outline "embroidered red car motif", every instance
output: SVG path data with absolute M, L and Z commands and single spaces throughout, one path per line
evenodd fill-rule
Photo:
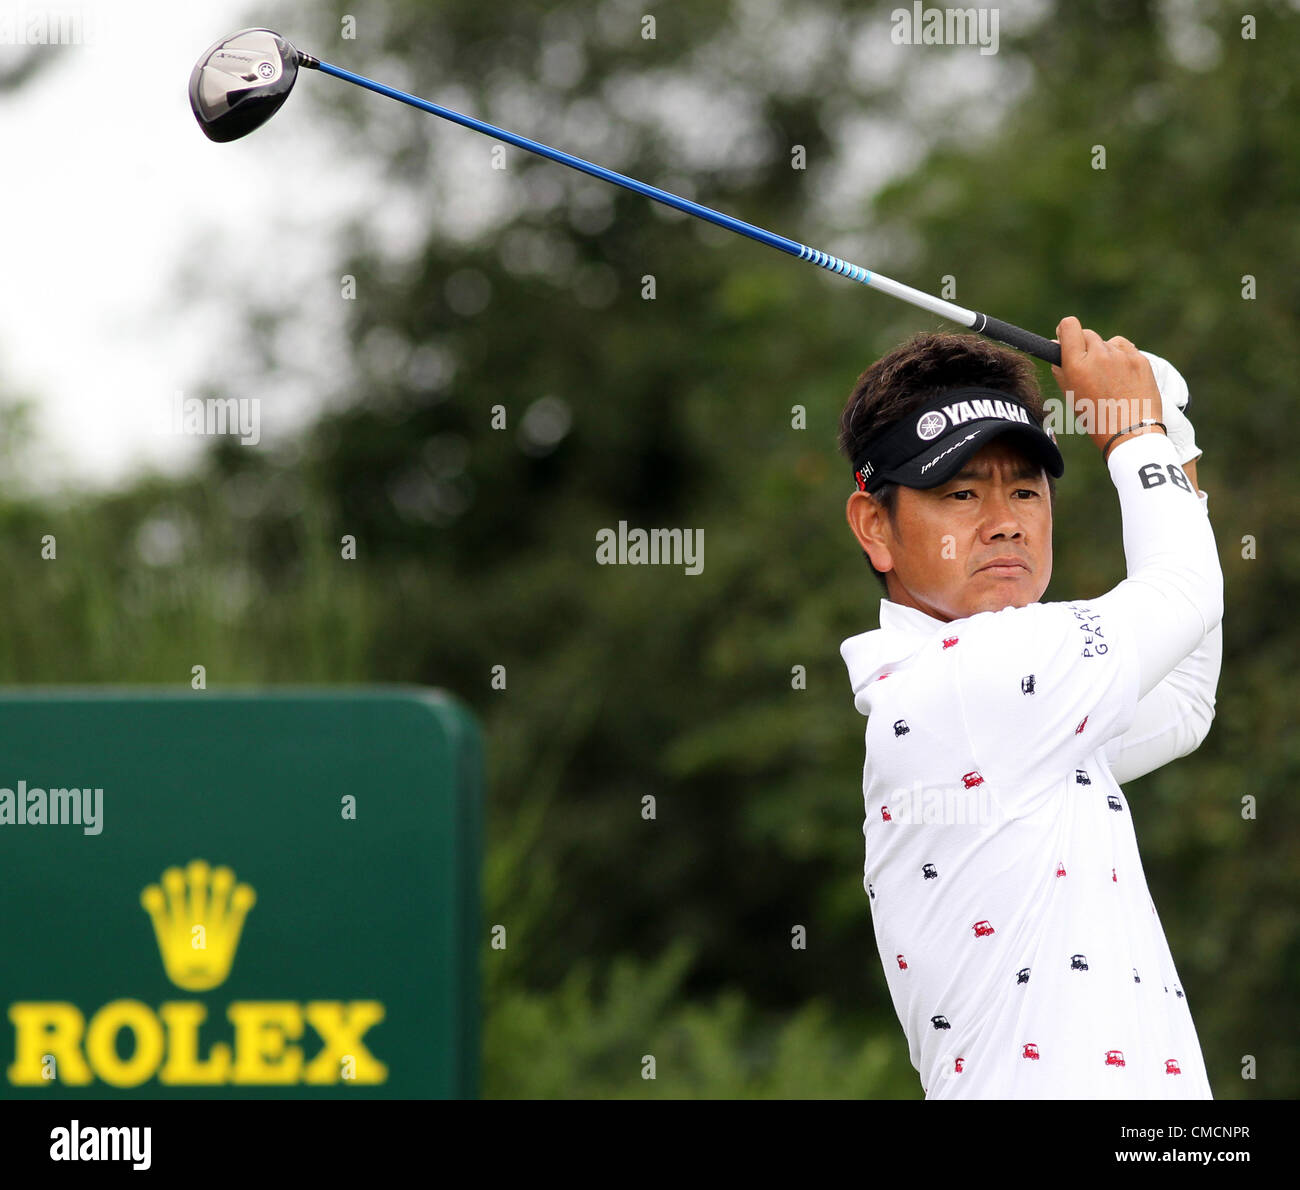
M 1165 1064 L 1165 1070 L 1167 1074 L 1180 1075 L 1181 1071 L 1177 1060 L 1173 1059 L 1168 1059 Z
M 964 1057 L 956 1057 L 954 1065 L 954 1073 L 962 1073 L 964 1066 Z
M 1026 1043 L 1023 1048 L 1022 1057 L 1026 1059 L 1036 1060 L 1040 1060 L 1040 1057 L 1037 1045 L 1034 1043 Z
M 876 681 L 883 680 L 890 675 L 889 671 L 880 675 Z
M 957 644 L 959 639 L 958 637 L 952 637 L 943 639 L 943 649 L 947 649 Z
M 974 923 L 973 928 L 975 937 L 981 937 L 993 935 L 996 931 L 987 920 Z
M 1065 877 L 1067 873 L 1063 863 L 1058 863 L 1055 873 L 1056 877 Z
M 893 821 L 887 806 L 882 805 L 881 810 L 881 816 L 883 821 Z
M 984 779 L 978 771 L 972 771 L 963 775 L 962 779 L 965 788 L 971 788 L 979 785 L 983 783 Z
M 908 969 L 908 965 L 903 954 L 897 954 L 897 959 L 898 967 L 903 970 Z
M 1105 1064 L 1109 1066 L 1125 1067 L 1126 1063 L 1122 1052 L 1117 1050 L 1113 1050 L 1106 1053 Z
M 1074 734 L 1080 734 L 1084 729 L 1088 720 L 1088 716 L 1087 715 L 1075 730 Z

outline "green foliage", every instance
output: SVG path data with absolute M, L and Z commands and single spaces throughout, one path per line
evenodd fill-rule
M 622 955 L 609 962 L 603 990 L 595 987 L 591 960 L 580 960 L 557 990 L 541 994 L 514 983 L 493 989 L 485 1039 L 485 1096 L 516 1098 L 675 1099 L 716 1098 L 835 1099 L 919 1098 L 912 1069 L 889 1040 L 872 1034 L 865 1021 L 836 1020 L 822 1002 L 813 999 L 791 1013 L 760 1019 L 737 989 L 719 992 L 710 1003 L 682 999 L 681 980 L 692 957 L 685 943 L 647 964 Z

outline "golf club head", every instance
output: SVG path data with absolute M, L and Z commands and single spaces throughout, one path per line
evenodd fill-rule
M 213 142 L 227 142 L 243 137 L 269 120 L 285 101 L 296 80 L 300 56 L 293 46 L 278 34 L 266 29 L 247 29 L 221 39 L 200 58 L 191 74 L 189 89 L 191 106 L 201 128 Z

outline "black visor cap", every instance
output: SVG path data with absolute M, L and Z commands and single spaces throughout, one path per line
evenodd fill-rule
M 1020 400 L 997 390 L 966 388 L 946 392 L 930 400 L 872 441 L 855 463 L 855 478 L 860 490 L 873 491 L 888 481 L 919 489 L 933 488 L 950 480 L 972 455 L 997 438 L 1010 434 L 1019 448 L 1057 479 L 1064 474 L 1064 462 L 1052 435 L 1040 427 L 1033 413 Z

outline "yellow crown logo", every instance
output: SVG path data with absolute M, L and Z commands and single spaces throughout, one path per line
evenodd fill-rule
M 233 870 L 224 866 L 213 869 L 203 860 L 192 860 L 183 872 L 177 867 L 168 868 L 161 877 L 161 886 L 152 883 L 141 892 L 141 905 L 150 915 L 166 973 L 173 983 L 186 990 L 208 990 L 224 982 L 230 971 L 246 915 L 257 901 L 253 888 L 245 883 L 236 885 Z

